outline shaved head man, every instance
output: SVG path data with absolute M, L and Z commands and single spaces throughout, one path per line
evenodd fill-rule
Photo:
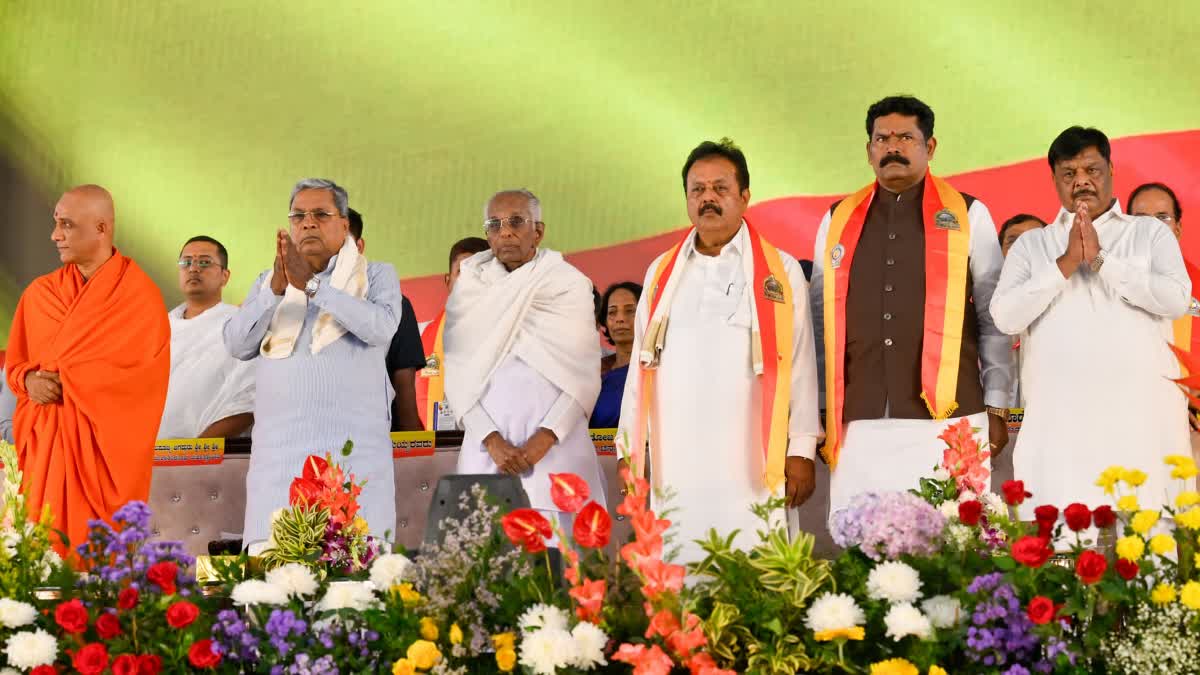
M 155 438 L 163 412 L 168 383 L 170 330 L 160 290 L 138 266 L 114 247 L 115 213 L 112 195 L 99 185 L 82 185 L 66 191 L 55 206 L 50 237 L 63 264 L 58 270 L 38 278 L 22 294 L 12 325 L 5 370 L 7 383 L 18 399 L 13 424 L 20 464 L 25 473 L 25 494 L 33 514 L 48 506 L 54 516 L 54 527 L 67 535 L 72 546 L 85 541 L 89 519 L 110 519 L 113 512 L 128 501 L 148 499 Z M 64 555 L 68 549 L 64 541 L 55 546 Z

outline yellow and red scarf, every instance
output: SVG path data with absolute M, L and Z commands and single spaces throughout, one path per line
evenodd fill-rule
M 762 238 L 751 224 L 745 221 L 752 255 L 745 266 L 752 281 L 754 314 L 751 339 L 754 371 L 762 388 L 762 450 L 765 462 L 764 483 L 772 493 L 783 485 L 788 436 L 788 425 L 792 356 L 794 303 L 793 292 L 778 249 Z M 649 408 L 653 401 L 655 375 L 665 342 L 671 302 L 675 285 L 686 262 L 679 255 L 697 235 L 692 228 L 684 238 L 663 256 L 654 273 L 650 287 L 648 328 L 641 344 L 639 358 L 641 395 L 630 445 L 635 475 L 643 475 L 646 432 Z M 652 475 L 657 485 L 661 479 L 659 452 L 651 448 Z
M 426 367 L 419 372 L 415 384 L 418 412 L 422 418 L 425 430 L 433 430 L 437 415 L 435 406 L 444 401 L 444 358 L 443 337 L 445 325 L 445 309 L 425 328 L 421 335 L 422 348 L 426 356 Z
M 1196 330 L 1195 322 L 1200 319 L 1194 312 L 1200 310 L 1200 306 L 1194 298 L 1200 288 L 1200 271 L 1189 262 L 1185 261 L 1188 274 L 1192 282 L 1192 299 L 1189 304 L 1189 312 L 1173 322 L 1174 345 L 1181 351 L 1200 355 L 1200 330 Z M 1189 374 L 1185 366 L 1182 371 L 1185 376 Z
M 925 240 L 925 303 L 921 381 L 921 396 L 934 419 L 946 419 L 957 409 L 956 396 L 967 289 L 970 228 L 965 198 L 945 181 L 927 172 L 922 206 Z M 822 261 L 823 283 L 826 408 L 826 443 L 822 452 L 832 470 L 836 467 L 841 447 L 845 381 L 846 307 L 851 265 L 870 205 L 877 190 L 876 182 L 844 199 L 832 213 Z

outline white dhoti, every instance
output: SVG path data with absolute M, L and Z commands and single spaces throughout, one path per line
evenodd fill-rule
M 901 492 L 918 488 L 921 477 L 929 477 L 941 463 L 947 444 L 937 437 L 960 418 L 940 420 L 895 419 L 882 419 L 853 421 L 846 425 L 845 438 L 837 468 L 832 474 L 830 488 L 830 516 L 848 505 L 856 495 L 868 492 Z M 988 421 L 986 411 L 967 416 L 978 442 L 988 442 Z

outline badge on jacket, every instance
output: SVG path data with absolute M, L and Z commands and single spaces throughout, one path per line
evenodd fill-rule
M 830 253 L 830 264 L 833 269 L 837 269 L 841 266 L 845 251 L 844 247 L 841 243 L 837 243 L 832 249 Z
M 938 229 L 959 231 L 961 229 L 960 225 L 955 215 L 948 208 L 944 208 L 935 213 L 934 217 L 935 221 L 935 225 Z
M 763 293 L 765 298 L 776 303 L 782 303 L 785 301 L 783 285 L 772 275 L 768 275 L 763 284 Z
M 420 375 L 427 378 L 432 377 L 438 377 L 440 374 L 440 361 L 436 353 L 427 355 L 425 367 L 420 371 Z

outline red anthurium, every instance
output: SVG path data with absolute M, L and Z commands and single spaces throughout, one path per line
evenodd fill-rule
M 511 511 L 501 519 L 501 526 L 511 542 L 517 546 L 523 546 L 528 553 L 540 553 L 546 549 L 545 541 L 552 535 L 552 527 L 548 520 L 539 512 L 530 508 L 522 508 Z
M 1033 495 L 1026 491 L 1023 481 L 1015 480 L 1009 480 L 1002 484 L 1002 491 L 1004 496 L 1005 502 L 1011 506 L 1016 506 L 1022 504 L 1026 498 Z
M 587 548 L 604 548 L 610 541 L 612 526 L 612 520 L 606 509 L 595 501 L 588 503 L 576 517 L 574 522 L 573 533 L 575 540 L 580 546 Z
M 551 497 L 554 504 L 562 511 L 576 514 L 590 498 L 590 489 L 587 483 L 577 475 L 572 473 L 553 473 L 549 475 L 551 483 Z
M 325 458 L 315 455 L 311 455 L 305 459 L 302 477 L 304 478 L 317 481 L 325 474 L 329 467 L 329 461 Z
M 1032 568 L 1041 567 L 1048 560 L 1052 553 L 1047 539 L 1041 537 L 1023 536 L 1012 545 L 1011 554 L 1015 561 Z
M 1056 608 L 1054 602 L 1050 599 L 1044 596 L 1036 596 L 1030 600 L 1027 609 L 1027 614 L 1029 618 L 1034 624 L 1041 625 L 1049 623 L 1054 617 Z
M 1066 523 L 1069 529 L 1077 532 L 1086 529 L 1091 526 L 1092 520 L 1092 512 L 1086 505 L 1079 503 L 1072 503 L 1063 512 Z
M 1092 550 L 1085 550 L 1079 556 L 1076 562 L 1076 573 L 1084 585 L 1093 584 L 1100 580 L 1107 569 L 1108 563 L 1106 557 Z
M 974 526 L 979 523 L 982 513 L 982 503 L 977 500 L 969 500 L 958 504 L 958 508 L 959 520 L 965 525 Z
M 581 621 L 596 622 L 601 618 L 601 611 L 607 588 L 605 579 L 587 580 L 569 590 L 569 596 L 577 602 L 576 614 Z
M 289 505 L 294 507 L 297 506 L 314 506 L 320 503 L 321 498 L 324 491 L 322 484 L 315 479 L 307 478 L 294 478 L 290 486 L 289 493 Z

